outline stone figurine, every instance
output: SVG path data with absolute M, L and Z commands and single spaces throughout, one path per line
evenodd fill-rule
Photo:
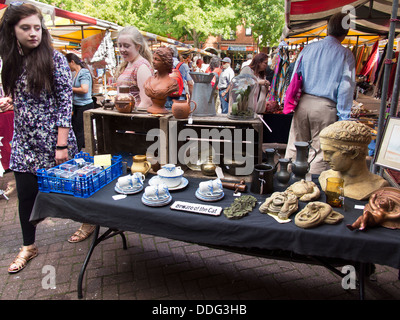
M 298 201 L 297 197 L 293 194 L 289 192 L 285 191 L 286 192 L 275 192 L 269 197 L 265 201 L 260 207 L 259 210 L 262 213 L 272 214 L 277 215 L 280 219 L 284 220 L 288 219 L 291 214 L 297 211 L 298 207 Z
M 147 96 L 151 98 L 152 102 L 152 106 L 148 107 L 147 110 L 149 113 L 158 114 L 165 114 L 169 112 L 164 106 L 168 96 L 174 92 L 179 90 L 179 86 L 176 80 L 170 77 L 169 74 L 172 72 L 173 64 L 172 52 L 170 48 L 164 47 L 160 47 L 154 52 L 153 57 L 153 65 L 156 71 L 157 71 L 155 75 L 147 79 L 144 85 L 145 92 Z
M 358 200 L 366 199 L 375 191 L 383 187 L 388 186 L 388 182 L 380 176 L 372 173 L 367 169 L 366 157 L 368 150 L 368 145 L 371 140 L 371 133 L 368 127 L 355 121 L 338 121 L 323 129 L 320 134 L 320 142 L 323 153 L 323 159 L 330 165 L 331 169 L 320 173 L 319 182 L 322 190 L 326 191 L 326 178 L 331 177 L 343 178 L 344 182 L 344 196 Z
M 372 194 L 367 205 L 365 207 L 361 216 L 351 225 L 346 226 L 351 230 L 356 230 L 354 229 L 364 230 L 369 227 L 381 226 L 392 229 L 400 229 L 400 190 L 392 187 L 385 187 L 378 190 Z
M 311 202 L 307 204 L 305 208 L 298 213 L 295 218 L 295 223 L 298 227 L 303 228 L 312 228 L 318 226 L 322 224 L 336 224 L 340 222 L 344 219 L 343 215 L 335 211 L 333 211 L 332 207 L 328 204 L 321 202 L 315 201 L 317 202 Z
M 286 189 L 287 191 L 292 193 L 301 201 L 308 201 L 317 200 L 320 196 L 320 191 L 318 187 L 314 182 L 310 181 L 306 181 L 303 179 L 297 182 L 296 182 L 291 185 Z

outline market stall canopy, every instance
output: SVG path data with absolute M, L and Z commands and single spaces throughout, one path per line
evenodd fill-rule
M 281 38 L 285 40 L 288 44 L 304 43 L 315 38 L 326 36 L 326 30 L 327 22 L 332 15 L 338 12 L 350 12 L 351 17 L 349 34 L 343 44 L 363 44 L 368 43 L 372 44 L 379 39 L 388 38 L 393 0 L 328 0 L 324 1 L 316 0 L 285 0 L 285 26 Z M 397 23 L 396 30 L 396 34 L 400 33 L 400 24 Z M 397 15 L 400 16 L 400 8 Z
M 67 11 L 47 4 L 32 0 L 25 0 L 24 3 L 30 3 L 40 8 L 46 20 L 46 24 L 54 40 L 53 43 L 55 47 L 65 49 L 79 48 L 81 44 L 81 40 L 89 37 L 103 33 L 108 30 L 112 39 L 116 38 L 118 33 L 123 27 L 115 23 L 95 18 L 79 13 Z M 212 55 L 208 52 L 172 39 L 144 31 L 140 31 L 149 42 L 154 41 L 176 45 L 179 51 L 187 51 L 200 53 L 204 55 Z M 7 7 L 11 2 L 22 3 L 15 0 L 0 0 L 0 18 Z
M 50 32 L 53 38 L 53 43 L 55 47 L 68 49 L 80 47 L 81 40 L 90 36 L 101 33 L 108 29 L 111 32 L 118 32 L 122 27 L 114 23 L 107 21 L 95 18 L 79 13 L 67 11 L 47 4 L 32 0 L 25 0 L 24 3 L 30 3 L 40 8 L 45 17 L 46 25 Z M 0 17 L 2 16 L 7 6 L 16 1 L 4 0 L 0 0 Z
M 196 48 L 195 49 L 192 45 L 186 44 L 176 40 L 161 36 L 149 32 L 141 31 L 140 30 L 141 33 L 147 40 L 152 41 L 158 41 L 164 43 L 170 44 L 176 46 L 179 52 L 186 51 L 192 53 L 199 53 L 205 55 L 213 55 L 213 54 L 209 52 L 202 49 Z

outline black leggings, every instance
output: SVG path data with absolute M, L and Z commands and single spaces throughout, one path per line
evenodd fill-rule
M 18 205 L 20 221 L 22 231 L 23 241 L 23 245 L 26 246 L 33 244 L 35 241 L 36 227 L 31 223 L 29 221 L 38 190 L 37 176 L 31 173 L 14 172 L 16 182 L 16 186 L 19 204 Z
M 81 106 L 75 105 L 73 105 L 72 126 L 77 142 L 78 150 L 81 151 L 81 149 L 85 147 L 84 130 L 84 125 L 83 112 L 87 110 L 95 108 L 93 102 L 86 105 Z

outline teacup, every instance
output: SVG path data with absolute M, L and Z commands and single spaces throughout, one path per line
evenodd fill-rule
M 180 170 L 181 172 L 181 167 L 179 166 L 175 166 L 175 164 L 166 164 L 164 165 L 163 165 L 161 170 L 164 169 L 163 171 L 163 175 L 166 176 L 175 176 L 177 175 Z
M 199 183 L 199 192 L 204 195 L 209 196 L 213 196 L 221 194 L 223 192 L 223 188 L 221 180 L 218 178 L 214 180 L 212 180 L 204 181 Z
M 149 186 L 145 188 L 145 192 L 144 193 L 146 198 L 150 200 L 157 201 L 165 199 L 169 197 L 170 195 L 168 188 L 165 184 L 156 184 L 158 185 Z
M 135 172 L 135 173 L 118 178 L 118 184 L 120 188 L 138 188 L 143 186 L 143 183 L 145 179 L 145 177 L 142 173 L 138 172 Z
M 159 170 L 158 169 L 157 174 L 161 182 L 162 183 L 163 183 L 169 187 L 169 188 L 176 187 L 182 182 L 183 170 L 179 167 L 175 167 L 175 165 L 172 165 L 168 164 L 161 167 L 163 168 Z

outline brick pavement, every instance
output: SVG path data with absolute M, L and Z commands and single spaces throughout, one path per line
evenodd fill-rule
M 272 299 L 293 300 L 358 300 L 358 290 L 344 290 L 341 286 L 341 279 L 324 267 L 248 256 L 214 249 L 159 237 L 126 232 L 128 250 L 123 250 L 119 235 L 98 245 L 93 254 L 84 277 L 84 300 L 219 300 L 223 299 L 246 300 Z M 70 220 L 48 218 L 37 227 L 37 244 L 39 248 L 39 256 L 31 261 L 25 270 L 13 275 L 8 274 L 7 268 L 17 253 L 21 244 L 21 237 L 17 209 L 17 200 L 14 192 L 9 201 L 0 199 L 0 300 L 77 300 L 77 280 L 81 266 L 91 241 L 74 244 L 69 244 L 66 240 L 81 224 Z M 385 266 L 376 265 L 375 281 L 368 280 L 366 284 L 366 298 L 375 300 L 400 299 L 400 282 L 397 278 L 398 270 Z M 55 288 L 44 288 L 47 272 L 42 273 L 45 265 L 55 267 Z M 12 173 L 6 173 L 0 180 L 0 189 L 5 188 L 6 182 L 14 178 Z

